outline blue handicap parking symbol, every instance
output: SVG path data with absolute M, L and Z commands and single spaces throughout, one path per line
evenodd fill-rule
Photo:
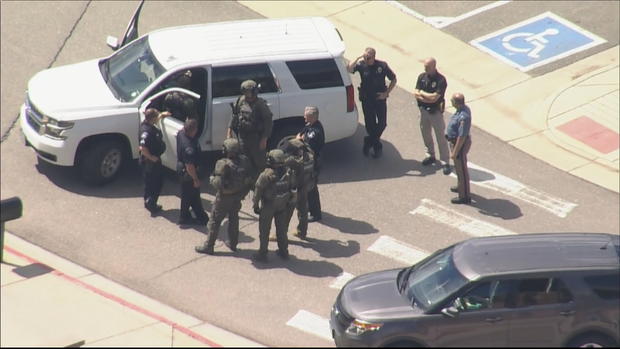
M 585 30 L 550 12 L 540 15 L 471 41 L 472 45 L 513 66 L 522 71 L 527 71 L 592 47 L 607 41 Z

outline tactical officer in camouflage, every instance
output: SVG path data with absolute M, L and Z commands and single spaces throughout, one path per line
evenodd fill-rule
M 317 174 L 314 162 L 314 153 L 308 144 L 300 139 L 293 138 L 286 142 L 283 149 L 287 156 L 286 165 L 290 167 L 295 173 L 295 181 L 297 192 L 297 198 L 296 205 L 298 220 L 299 221 L 295 235 L 301 239 L 305 239 L 307 235 L 308 221 L 308 192 L 316 187 L 316 180 Z
M 275 149 L 269 152 L 267 159 L 267 167 L 259 176 L 256 182 L 253 200 L 253 208 L 255 213 L 259 215 L 259 235 L 260 245 L 258 253 L 253 255 L 253 259 L 260 262 L 267 262 L 268 243 L 272 220 L 275 219 L 276 233 L 278 248 L 277 254 L 284 259 L 288 259 L 288 242 L 287 233 L 292 211 L 296 201 L 296 193 L 294 179 L 294 175 L 290 169 L 285 165 L 286 157 L 283 151 L 279 149 Z
M 242 94 L 232 106 L 233 114 L 227 132 L 227 138 L 235 137 L 239 140 L 243 153 L 248 156 L 254 168 L 253 173 L 255 180 L 265 167 L 266 152 L 268 139 L 271 135 L 272 129 L 272 119 L 273 115 L 264 99 L 258 97 L 258 87 L 255 81 L 251 80 L 246 80 L 241 85 L 240 89 Z
M 214 254 L 214 245 L 218 235 L 220 225 L 223 219 L 228 215 L 228 240 L 224 243 L 234 252 L 238 243 L 239 225 L 239 218 L 238 214 L 241 208 L 241 201 L 247 192 L 247 188 L 253 184 L 250 174 L 251 166 L 247 157 L 241 154 L 241 149 L 238 141 L 232 137 L 224 141 L 223 148 L 224 158 L 217 161 L 214 171 L 210 179 L 210 183 L 217 191 L 208 227 L 208 239 L 203 245 L 194 247 L 197 252 L 212 255 Z

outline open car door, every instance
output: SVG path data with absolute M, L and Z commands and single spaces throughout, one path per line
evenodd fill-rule
M 145 0 L 141 0 L 133 15 L 120 42 L 117 38 L 112 36 L 108 36 L 106 41 L 108 46 L 115 50 L 115 51 L 129 43 L 139 37 L 138 30 L 138 21 L 141 10 Z
M 164 166 L 173 170 L 174 172 L 176 170 L 177 158 L 176 139 L 177 133 L 184 127 L 184 122 L 174 117 L 166 117 L 160 121 L 157 125 L 163 133 L 163 140 L 166 145 L 166 150 L 161 156 L 161 161 Z M 194 99 L 197 104 L 200 99 L 200 95 L 192 91 L 177 87 L 175 87 L 166 89 L 155 94 L 147 99 L 142 103 L 139 112 L 141 124 L 144 120 L 145 110 L 151 107 L 157 108 L 158 110 L 163 111 L 162 104 L 164 99 L 167 94 L 175 91 L 189 96 Z

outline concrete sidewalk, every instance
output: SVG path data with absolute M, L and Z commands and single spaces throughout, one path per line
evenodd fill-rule
M 133 291 L 106 278 L 66 260 L 5 231 L 5 242 L 3 260 L 0 271 L 1 281 L 0 297 L 1 301 L 1 318 L 0 347 L 62 347 L 66 346 L 105 347 L 215 347 L 223 346 L 240 347 L 258 347 L 262 345 L 214 326 Z
M 448 80 L 448 97 L 455 92 L 463 92 L 472 110 L 474 125 L 525 152 L 560 169 L 618 193 L 620 184 L 618 155 L 619 129 L 619 46 L 614 47 L 544 75 L 536 77 L 529 76 L 462 41 L 433 27 L 410 14 L 393 1 L 316 1 L 308 2 L 286 1 L 239 1 L 244 5 L 266 17 L 273 18 L 297 16 L 325 16 L 336 25 L 346 43 L 345 57 L 350 60 L 360 55 L 366 46 L 377 48 L 377 58 L 387 61 L 398 76 L 398 86 L 412 93 L 418 74 L 423 71 L 422 61 L 431 55 L 437 59 L 438 69 Z M 451 107 L 445 113 L 453 113 Z

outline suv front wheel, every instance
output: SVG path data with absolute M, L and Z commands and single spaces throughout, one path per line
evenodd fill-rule
M 585 335 L 581 336 L 570 342 L 569 347 L 591 348 L 612 347 L 618 346 L 612 341 L 604 336 L 596 334 L 591 334 L 589 335 Z
M 104 141 L 98 143 L 87 149 L 81 155 L 81 160 L 79 165 L 82 176 L 87 183 L 97 185 L 102 185 L 110 182 L 114 180 L 120 171 L 125 159 L 122 142 L 114 141 Z

